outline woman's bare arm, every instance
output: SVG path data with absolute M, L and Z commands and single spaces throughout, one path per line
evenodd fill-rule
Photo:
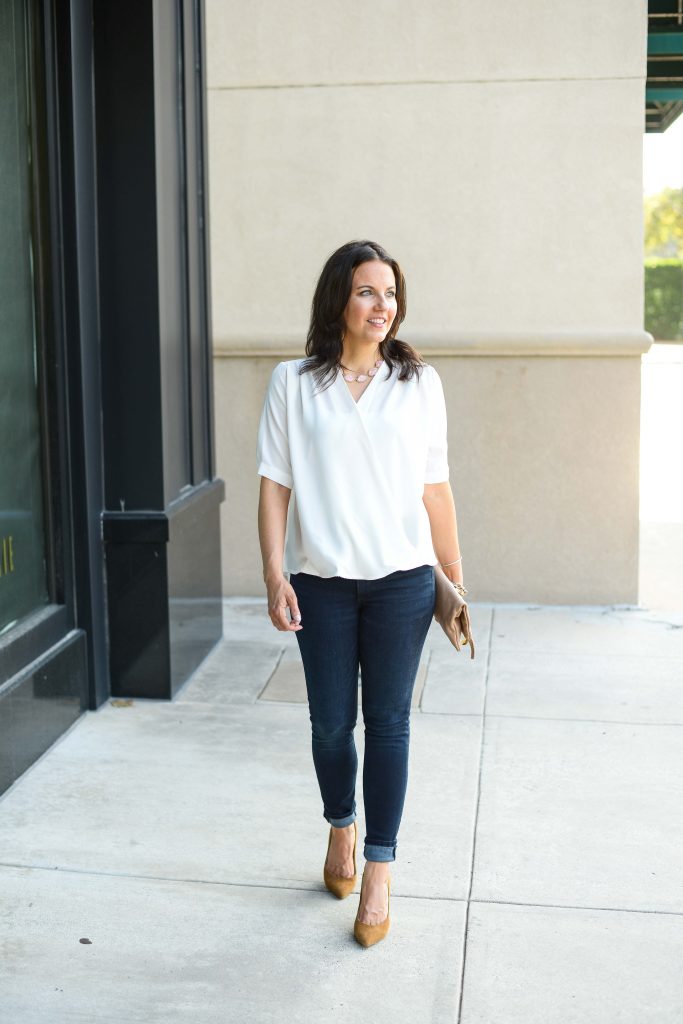
M 290 489 L 266 477 L 261 477 L 258 513 L 258 525 L 259 539 L 263 563 L 263 575 L 268 597 L 268 612 L 274 626 L 280 631 L 295 631 L 302 628 L 296 594 L 282 571 L 287 514 L 291 493 Z M 292 622 L 287 617 L 288 607 L 290 611 Z
M 449 481 L 425 485 L 423 499 L 429 518 L 433 545 L 435 554 L 441 564 L 452 562 L 458 559 L 461 553 L 458 540 L 457 521 L 454 499 Z M 462 561 L 442 569 L 452 582 L 463 582 Z

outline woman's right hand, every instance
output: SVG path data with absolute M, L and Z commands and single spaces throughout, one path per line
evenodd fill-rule
M 272 623 L 279 631 L 297 631 L 303 628 L 301 624 L 301 617 L 295 592 L 284 573 L 266 580 L 266 585 L 268 601 L 268 613 Z M 290 612 L 291 620 L 287 618 L 287 608 Z

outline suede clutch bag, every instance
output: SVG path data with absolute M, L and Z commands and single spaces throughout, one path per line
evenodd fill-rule
M 444 631 L 446 635 L 455 648 L 460 651 L 462 646 L 469 645 L 470 649 L 470 660 L 475 657 L 475 648 L 472 636 L 468 606 L 465 600 L 445 574 L 438 564 L 434 567 L 435 583 L 435 600 L 434 617 Z

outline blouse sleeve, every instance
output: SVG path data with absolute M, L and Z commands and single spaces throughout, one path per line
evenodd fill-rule
M 446 482 L 449 478 L 449 468 L 447 456 L 447 417 L 445 399 L 441 380 L 436 370 L 430 366 L 429 415 L 429 443 L 424 482 L 429 483 Z
M 286 365 L 282 361 L 273 370 L 267 390 L 259 424 L 257 442 L 257 473 L 291 489 L 293 482 L 287 425 L 286 380 Z

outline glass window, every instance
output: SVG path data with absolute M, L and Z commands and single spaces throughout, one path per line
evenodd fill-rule
M 38 385 L 31 230 L 31 154 L 25 0 L 0 0 L 0 633 L 7 630 L 21 618 L 48 601 L 46 578 Z

